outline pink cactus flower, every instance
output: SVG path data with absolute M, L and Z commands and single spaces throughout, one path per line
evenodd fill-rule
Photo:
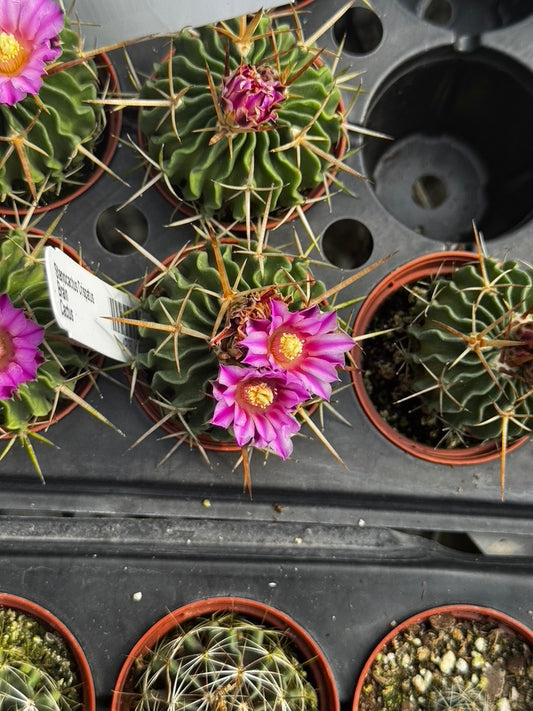
M 216 401 L 212 424 L 225 428 L 232 428 L 238 446 L 251 445 L 260 449 L 269 449 L 285 460 L 292 453 L 291 437 L 299 431 L 300 425 L 294 414 L 299 405 L 308 399 L 307 391 L 298 380 L 285 373 L 262 372 L 255 369 L 221 365 L 218 378 L 213 384 L 213 394 Z
M 322 312 L 315 306 L 300 311 L 290 312 L 286 304 L 278 300 L 271 300 L 271 318 L 248 321 L 246 335 L 238 344 L 249 349 L 241 362 L 256 368 L 268 368 L 287 372 L 299 378 L 310 394 L 329 400 L 331 393 L 331 383 L 338 379 L 337 368 L 344 364 L 344 356 L 353 346 L 353 339 L 338 330 L 336 312 Z
M 284 88 L 273 69 L 267 66 L 259 67 L 245 64 L 239 66 L 228 76 L 223 81 L 221 97 L 222 108 L 229 122 L 243 128 L 255 128 L 267 123 L 277 121 L 277 115 L 275 111 L 286 98 Z
M 64 24 L 63 14 L 59 6 L 52 0 L 0 0 L 0 103 L 12 105 L 22 100 L 29 94 L 37 94 L 41 86 L 46 69 L 45 64 L 54 60 L 61 54 L 58 36 Z
M 0 399 L 5 400 L 11 397 L 20 384 L 30 381 L 35 380 L 38 366 L 43 362 L 44 358 L 38 347 L 43 339 L 44 330 L 25 316 L 24 311 L 13 307 L 7 295 L 3 294 L 0 297 Z

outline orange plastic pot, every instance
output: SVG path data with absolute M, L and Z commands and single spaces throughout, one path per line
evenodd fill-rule
M 295 650 L 300 661 L 304 662 L 308 677 L 317 693 L 319 711 L 339 711 L 339 701 L 335 682 L 329 666 L 322 651 L 305 630 L 290 617 L 284 613 L 260 602 L 244 598 L 218 597 L 193 602 L 170 613 L 154 624 L 138 641 L 128 655 L 120 671 L 113 693 L 111 711 L 129 711 L 131 707 L 131 690 L 129 684 L 132 669 L 138 659 L 148 653 L 161 638 L 178 626 L 195 618 L 208 616 L 220 612 L 229 612 L 244 616 L 254 622 L 283 632 Z
M 0 606 L 18 611 L 34 618 L 45 627 L 63 639 L 77 669 L 80 685 L 82 702 L 81 711 L 95 711 L 96 707 L 94 683 L 89 665 L 80 645 L 74 636 L 64 624 L 50 612 L 36 603 L 21 597 L 5 593 L 0 593 Z
M 351 377 L 356 397 L 363 411 L 375 428 L 388 440 L 405 452 L 425 461 L 453 466 L 478 464 L 497 459 L 501 453 L 499 442 L 487 442 L 465 448 L 449 449 L 440 449 L 415 442 L 399 432 L 385 421 L 377 411 L 364 385 L 363 373 L 364 341 L 361 347 L 355 347 L 352 353 L 355 367 L 351 370 Z M 451 274 L 457 267 L 477 261 L 476 255 L 470 252 L 453 251 L 436 253 L 419 257 L 398 268 L 377 284 L 365 299 L 356 317 L 353 328 L 354 337 L 368 333 L 373 316 L 389 297 L 407 285 L 437 274 L 444 276 Z M 512 451 L 527 441 L 527 436 L 508 443 L 507 452 Z
M 401 632 L 412 626 L 425 623 L 433 616 L 443 614 L 451 614 L 457 619 L 481 621 L 485 619 L 496 622 L 503 632 L 520 637 L 533 649 L 533 631 L 523 624 L 503 612 L 482 606 L 466 604 L 450 604 L 432 608 L 416 614 L 406 619 L 392 629 L 376 646 L 366 661 L 357 681 L 352 707 L 352 711 L 359 711 L 362 691 L 367 681 L 373 665 L 377 658 L 388 644 L 392 642 Z
M 95 154 L 104 166 L 109 166 L 117 148 L 122 124 L 122 112 L 106 110 L 106 125 L 103 133 L 104 141 Z M 67 205 L 88 191 L 99 179 L 104 174 L 105 169 L 98 165 L 91 163 L 87 176 L 82 184 L 63 194 L 56 200 L 45 205 L 40 205 L 35 208 L 31 208 L 32 214 L 39 214 L 51 211 Z M 119 95 L 120 89 L 117 75 L 111 62 L 106 53 L 96 56 L 95 61 L 102 64 L 99 70 L 100 84 L 103 86 L 109 84 L 109 92 Z M 1 204 L 0 209 L 0 214 L 7 216 L 26 215 L 30 210 L 17 206 L 16 210 Z

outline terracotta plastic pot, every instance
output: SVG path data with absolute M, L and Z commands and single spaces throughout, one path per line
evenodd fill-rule
M 62 638 L 76 666 L 80 683 L 82 702 L 81 711 L 95 711 L 96 706 L 94 685 L 90 667 L 79 643 L 67 627 L 49 611 L 37 604 L 24 598 L 5 593 L 0 593 L 0 606 L 16 610 L 34 618 L 47 628 Z
M 131 670 L 137 659 L 149 652 L 158 641 L 174 628 L 197 617 L 209 616 L 218 612 L 230 612 L 247 617 L 252 621 L 283 632 L 296 651 L 300 661 L 305 662 L 309 680 L 317 692 L 319 711 L 339 711 L 339 701 L 334 678 L 322 651 L 304 629 L 284 613 L 260 602 L 243 598 L 219 597 L 193 602 L 170 613 L 154 624 L 138 641 L 128 655 L 120 671 L 113 693 L 111 711 L 130 711 L 131 692 L 128 685 Z
M 122 112 L 109 110 L 106 109 L 106 124 L 101 139 L 101 143 L 97 146 L 96 155 L 105 166 L 109 165 L 117 149 L 122 123 Z M 70 191 L 66 190 L 58 199 L 45 205 L 41 205 L 35 208 L 31 208 L 33 214 L 39 214 L 51 211 L 64 206 L 68 204 L 88 191 L 99 179 L 105 172 L 103 168 L 88 161 L 87 169 L 87 176 L 82 184 L 74 188 Z M 99 72 L 100 83 L 102 86 L 109 83 L 109 91 L 118 95 L 120 90 L 117 74 L 107 54 L 100 54 L 94 60 L 100 65 Z M 27 214 L 30 210 L 19 207 L 15 210 L 6 205 L 0 204 L 0 214 L 10 216 Z
M 77 403 L 71 400 L 64 399 L 63 405 L 58 405 L 54 413 L 53 417 L 45 417 L 35 421 L 29 429 L 32 432 L 40 432 L 47 429 L 67 416 L 77 407 Z M 89 269 L 76 251 L 61 241 L 51 236 L 46 243 L 47 245 L 59 248 L 87 270 Z M 86 376 L 79 379 L 76 384 L 74 391 L 76 395 L 83 399 L 85 398 L 93 386 L 94 382 L 93 378 Z M 95 353 L 91 359 L 91 363 L 95 369 L 99 368 L 103 362 L 104 358 L 101 354 Z M 0 432 L 0 441 L 11 439 L 16 436 L 16 432 L 7 432 Z M 37 242 L 44 234 L 35 230 L 29 236 L 31 240 L 33 235 Z M 2 233 L 6 230 L 0 230 L 0 239 L 2 239 Z
M 368 419 L 384 437 L 404 451 L 423 460 L 452 466 L 459 465 L 472 465 L 497 459 L 501 453 L 499 442 L 489 442 L 465 448 L 449 449 L 439 449 L 415 442 L 399 432 L 385 421 L 377 411 L 364 385 L 363 372 L 364 340 L 361 346 L 354 348 L 353 353 L 355 367 L 351 372 L 352 382 L 357 399 Z M 442 252 L 419 257 L 398 268 L 376 285 L 363 302 L 354 322 L 353 335 L 359 336 L 368 332 L 370 323 L 374 315 L 387 299 L 406 285 L 437 274 L 444 276 L 451 274 L 458 267 L 478 260 L 476 255 L 470 252 Z M 527 436 L 508 443 L 507 452 L 512 451 L 528 440 Z
M 352 711 L 359 711 L 362 691 L 367 682 L 369 673 L 374 663 L 385 647 L 390 643 L 402 632 L 412 626 L 425 623 L 433 616 L 450 614 L 459 620 L 480 620 L 486 619 L 498 624 L 505 633 L 521 637 L 533 650 L 533 631 L 521 623 L 502 612 L 482 606 L 466 604 L 450 604 L 429 609 L 411 616 L 394 627 L 376 646 L 365 663 L 358 679 L 353 700 Z

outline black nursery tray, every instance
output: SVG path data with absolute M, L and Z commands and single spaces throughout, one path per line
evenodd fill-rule
M 271 523 L 212 521 L 178 521 L 174 518 L 151 519 L 21 518 L 0 518 L 2 549 L 0 587 L 33 600 L 53 612 L 76 636 L 86 655 L 93 674 L 97 697 L 97 711 L 108 710 L 114 683 L 124 659 L 139 637 L 153 624 L 170 611 L 195 600 L 215 596 L 235 596 L 251 598 L 270 604 L 294 618 L 316 641 L 330 663 L 344 711 L 348 711 L 358 675 L 369 653 L 393 624 L 423 610 L 447 603 L 469 603 L 494 608 L 531 627 L 533 615 L 531 570 L 527 561 L 452 553 L 424 539 L 387 530 Z
M 413 257 L 448 247 L 470 245 L 470 221 L 474 218 L 484 232 L 492 255 L 530 258 L 533 229 L 531 217 L 531 143 L 528 138 L 533 114 L 533 61 L 529 52 L 533 17 L 516 2 L 512 12 L 499 2 L 485 3 L 486 11 L 467 15 L 461 2 L 426 3 L 403 0 L 374 0 L 376 14 L 357 6 L 320 40 L 335 52 L 344 33 L 348 37 L 338 65 L 362 72 L 362 91 L 348 120 L 395 136 L 394 143 L 352 134 L 352 145 L 362 148 L 347 161 L 374 181 L 366 183 L 347 176 L 343 183 L 357 195 L 334 194 L 330 202 L 313 205 L 306 215 L 331 265 L 316 271 L 329 284 L 336 283 L 361 267 L 392 253 L 388 263 L 344 292 L 346 299 L 363 295 L 391 269 Z M 153 425 L 135 402 L 129 401 L 127 380 L 120 368 L 99 379 L 88 400 L 126 434 L 124 438 L 78 410 L 47 433 L 59 449 L 35 445 L 47 484 L 42 486 L 23 451 L 12 451 L 0 464 L 1 508 L 5 513 L 58 512 L 179 517 L 183 519 L 223 519 L 387 526 L 413 528 L 527 533 L 533 505 L 530 442 L 508 456 L 504 503 L 500 501 L 499 462 L 453 469 L 421 462 L 401 452 L 375 432 L 360 411 L 347 376 L 343 376 L 344 389 L 335 398 L 335 407 L 351 424 L 351 428 L 328 416 L 325 433 L 345 464 L 341 465 L 305 432 L 296 441 L 293 457 L 284 463 L 272 456 L 265 462 L 257 452 L 252 459 L 253 500 L 243 492 L 240 468 L 233 470 L 238 455 L 211 453 L 208 467 L 197 451 L 183 447 L 165 459 L 174 442 L 153 433 L 133 449 L 129 448 Z M 138 253 L 124 253 L 108 216 L 143 185 L 144 169 L 128 141 L 136 132 L 136 113 L 130 110 L 124 112 L 123 141 L 110 167 L 131 183 L 129 189 L 105 175 L 87 194 L 70 205 L 58 227 L 68 245 L 80 246 L 84 258 L 94 270 L 135 287 L 152 265 Z M 136 238 L 146 233 L 145 248 L 161 259 L 194 238 L 192 226 L 166 227 L 181 217 L 152 186 L 123 212 L 119 228 Z M 343 2 L 316 0 L 301 12 L 305 32 L 308 36 Z M 148 74 L 167 46 L 160 41 L 128 48 L 140 72 Z M 303 242 L 307 231 L 296 221 L 271 234 L 271 245 L 293 243 L 293 228 Z M 110 56 L 120 72 L 123 89 L 128 90 L 126 65 L 121 51 Z M 453 8 L 451 19 L 443 23 L 445 5 Z

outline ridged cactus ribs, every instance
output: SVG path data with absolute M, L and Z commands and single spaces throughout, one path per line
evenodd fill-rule
M 224 613 L 208 618 L 197 618 L 181 626 L 164 637 L 151 652 L 138 660 L 135 673 L 137 681 L 133 694 L 136 710 L 155 708 L 160 702 L 167 708 L 202 709 L 207 707 L 229 711 L 252 708 L 256 711 L 276 711 L 283 708 L 289 711 L 316 711 L 318 707 L 317 694 L 307 677 L 304 659 L 299 661 L 285 633 L 265 627 L 239 615 Z
M 42 250 L 36 251 L 23 230 L 13 229 L 3 236 L 0 248 L 0 293 L 8 296 L 13 306 L 26 312 L 28 316 L 44 329 L 44 341 L 41 347 L 44 362 L 38 367 L 36 379 L 21 384 L 12 398 L 0 400 L 0 431 L 25 436 L 33 427 L 52 415 L 58 400 L 58 389 L 74 390 L 80 373 L 86 372 L 89 367 L 90 353 L 70 343 L 55 321 L 49 298 L 46 278 L 44 270 Z M 40 239 L 33 238 L 38 245 Z M 60 398 L 60 402 L 65 403 L 64 398 Z
M 450 279 L 436 280 L 428 306 L 424 308 L 422 322 L 411 326 L 410 333 L 415 345 L 411 358 L 415 371 L 414 387 L 429 409 L 438 412 L 450 428 L 482 440 L 501 440 L 503 427 L 508 440 L 528 434 L 533 425 L 533 269 L 511 262 L 500 263 L 494 259 L 480 258 L 480 262 L 458 268 Z
M 222 339 L 215 344 L 210 343 L 213 338 L 223 333 L 230 313 L 238 326 L 238 311 L 253 309 L 260 314 L 261 296 L 277 285 L 279 293 L 296 307 L 302 306 L 310 278 L 307 260 L 297 258 L 293 259 L 269 250 L 261 257 L 254 253 L 253 244 L 250 252 L 241 245 L 224 244 L 221 249 L 224 268 L 233 291 L 230 305 L 225 301 L 220 275 L 212 245 L 202 245 L 189 251 L 178 264 L 160 277 L 152 291 L 143 299 L 142 306 L 147 321 L 162 324 L 170 324 L 179 320 L 179 331 L 176 341 L 165 331 L 142 326 L 139 331 L 142 339 L 141 351 L 136 358 L 136 365 L 148 382 L 154 398 L 169 403 L 183 418 L 194 435 L 206 434 L 214 440 L 231 441 L 232 437 L 225 429 L 209 425 L 214 409 L 211 381 L 217 378 L 220 360 L 230 362 L 240 354 L 234 352 L 232 339 Z M 309 299 L 322 294 L 325 287 L 319 282 L 310 282 Z M 224 302 L 229 310 L 221 312 Z
M 39 104 L 31 95 L 11 107 L 0 103 L 1 160 L 0 165 L 0 202 L 15 199 L 28 203 L 36 196 L 40 194 L 40 203 L 45 204 L 57 198 L 63 190 L 74 188 L 84 182 L 84 169 L 87 163 L 86 152 L 93 152 L 105 125 L 105 119 L 102 107 L 86 103 L 98 98 L 99 83 L 96 63 L 92 60 L 88 60 L 63 69 L 53 70 L 45 77 L 38 96 Z M 65 22 L 65 26 L 60 35 L 62 53 L 58 63 L 63 64 L 79 59 L 79 37 Z M 17 141 L 21 147 L 13 150 Z
M 179 197 L 191 204 L 204 216 L 238 222 L 262 216 L 269 200 L 269 213 L 275 215 L 304 203 L 310 192 L 322 184 L 343 133 L 343 117 L 339 109 L 341 97 L 330 68 L 325 62 L 316 61 L 317 49 L 299 41 L 290 25 L 276 25 L 271 17 L 265 14 L 259 20 L 250 38 L 243 46 L 238 20 L 194 30 L 184 30 L 174 39 L 171 59 L 160 64 L 141 91 L 141 99 L 179 98 L 170 106 L 146 107 L 141 110 L 139 122 L 142 134 L 147 137 L 149 155 L 160 167 Z

